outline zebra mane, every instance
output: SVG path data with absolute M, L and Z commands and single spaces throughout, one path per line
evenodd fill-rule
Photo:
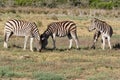
M 99 22 L 107 24 L 106 23 L 106 22 L 102 20 L 95 18 L 94 17 L 94 22 Z

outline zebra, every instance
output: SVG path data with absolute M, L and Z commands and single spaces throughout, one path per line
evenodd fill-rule
M 59 37 L 63 37 L 67 36 L 69 40 L 70 44 L 69 42 L 69 49 L 71 49 L 72 45 L 73 38 L 75 40 L 77 49 L 79 48 L 78 43 L 79 45 L 79 41 L 77 35 L 76 31 L 77 33 L 77 28 L 75 23 L 72 21 L 62 21 L 58 22 L 53 22 L 48 25 L 46 30 L 45 30 L 43 34 L 41 34 L 41 42 L 42 48 L 45 48 L 47 46 L 48 42 L 48 39 L 50 35 L 52 37 L 53 45 L 53 49 L 57 48 L 56 47 L 55 41 L 56 42 L 55 38 L 56 36 Z
M 93 43 L 91 47 L 91 48 L 95 49 L 95 44 L 100 36 L 101 35 L 100 31 L 98 31 L 96 30 L 93 37 Z
M 102 36 L 102 44 L 103 42 L 102 47 L 103 51 L 105 48 L 105 40 L 106 38 L 108 40 L 108 44 L 110 48 L 111 49 L 112 49 L 110 39 L 113 33 L 113 30 L 111 26 L 104 21 L 100 20 L 96 18 L 93 18 L 91 21 L 91 25 L 88 30 L 91 31 L 96 29 L 96 31 L 94 35 L 94 38 L 92 39 L 94 39 L 92 47 L 94 47 L 96 42 L 100 35 Z
M 26 50 L 26 47 L 27 43 L 29 37 L 30 39 L 30 50 L 33 51 L 33 46 L 32 48 L 33 45 L 32 44 L 35 37 L 36 44 L 39 44 L 37 45 L 37 49 L 39 52 L 41 48 L 40 41 L 40 36 L 39 31 L 36 24 L 34 23 L 36 22 L 30 22 L 21 20 L 13 19 L 12 20 L 8 20 L 5 24 L 4 31 L 4 46 L 3 44 L 4 48 L 8 48 L 8 44 L 7 44 L 9 39 L 12 35 L 19 36 L 24 36 L 25 37 L 24 46 L 23 50 Z

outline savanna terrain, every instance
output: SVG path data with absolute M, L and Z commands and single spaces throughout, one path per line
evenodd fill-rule
M 8 8 L 2 9 L 1 7 L 0 20 L 0 80 L 120 80 L 120 10 L 114 10 L 92 9 L 77 9 L 56 9 L 58 8 L 53 9 L 43 8 L 44 9 L 38 8 L 20 8 L 14 9 Z M 52 50 L 52 42 L 51 38 L 49 38 L 49 42 L 46 50 L 44 50 L 41 52 L 31 52 L 29 49 L 29 41 L 28 43 L 27 50 L 23 51 L 24 38 L 22 37 L 11 37 L 9 41 L 9 48 L 7 49 L 3 48 L 4 36 L 3 37 L 4 31 L 4 26 L 5 22 L 10 19 L 17 19 L 29 21 L 34 22 L 37 24 L 40 34 L 42 34 L 50 23 L 53 22 L 66 20 L 70 20 L 75 22 L 77 26 L 77 32 L 80 43 L 80 50 L 77 50 L 74 41 L 73 43 L 73 47 L 71 50 L 67 50 L 69 43 L 69 41 L 67 37 L 61 38 L 56 38 L 56 42 L 57 48 L 56 50 Z M 88 26 L 90 26 L 90 20 L 95 17 L 105 21 L 112 26 L 114 32 L 111 41 L 113 49 L 109 50 L 108 44 L 106 42 L 106 49 L 104 50 L 101 49 L 101 37 L 96 44 L 96 49 L 90 49 L 92 42 L 94 31 L 92 32 L 88 32 Z

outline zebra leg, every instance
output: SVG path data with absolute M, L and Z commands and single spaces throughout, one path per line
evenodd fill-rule
M 29 36 L 25 36 L 24 46 L 23 50 L 26 50 L 26 47 Z
M 8 48 L 8 47 L 7 43 L 9 39 L 12 35 L 14 33 L 11 32 L 9 33 L 5 33 L 4 36 L 4 48 Z
M 7 33 L 5 33 L 4 36 L 4 48 L 8 48 L 8 47 L 7 43 L 9 38 Z
M 111 49 L 112 49 L 110 39 L 110 37 L 106 38 L 108 39 L 108 44 L 110 48 Z
M 55 42 L 56 44 L 55 36 L 57 35 L 53 34 L 52 38 L 53 42 L 53 49 L 56 49 L 56 45 Z
M 72 46 L 72 43 L 73 39 L 70 39 L 69 42 L 70 42 L 69 47 L 70 50 Z
M 102 46 L 103 51 L 105 48 L 105 38 L 106 37 L 102 36 L 103 43 Z
M 92 44 L 91 48 L 95 49 L 95 44 L 97 41 L 101 33 L 99 32 L 101 31 L 96 31 L 94 34 L 93 40 L 93 44 Z
M 33 51 L 33 39 L 35 38 L 30 38 L 30 50 Z
M 79 46 L 79 42 L 76 32 L 73 33 L 72 31 L 71 35 L 74 40 L 76 44 L 76 47 L 78 50 Z
M 70 44 L 69 42 L 69 48 L 70 50 L 72 46 L 72 42 L 73 40 L 70 34 L 68 36 Z

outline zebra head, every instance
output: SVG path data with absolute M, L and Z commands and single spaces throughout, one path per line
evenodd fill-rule
M 36 46 L 37 51 L 41 52 L 41 43 L 40 36 L 38 40 L 38 38 L 35 38 Z
M 96 25 L 97 19 L 95 18 L 91 20 L 91 24 L 88 29 L 89 32 L 96 29 Z
M 48 38 L 46 34 L 41 34 L 40 38 L 41 42 L 41 49 L 45 49 L 46 45 L 47 47 L 48 42 Z

